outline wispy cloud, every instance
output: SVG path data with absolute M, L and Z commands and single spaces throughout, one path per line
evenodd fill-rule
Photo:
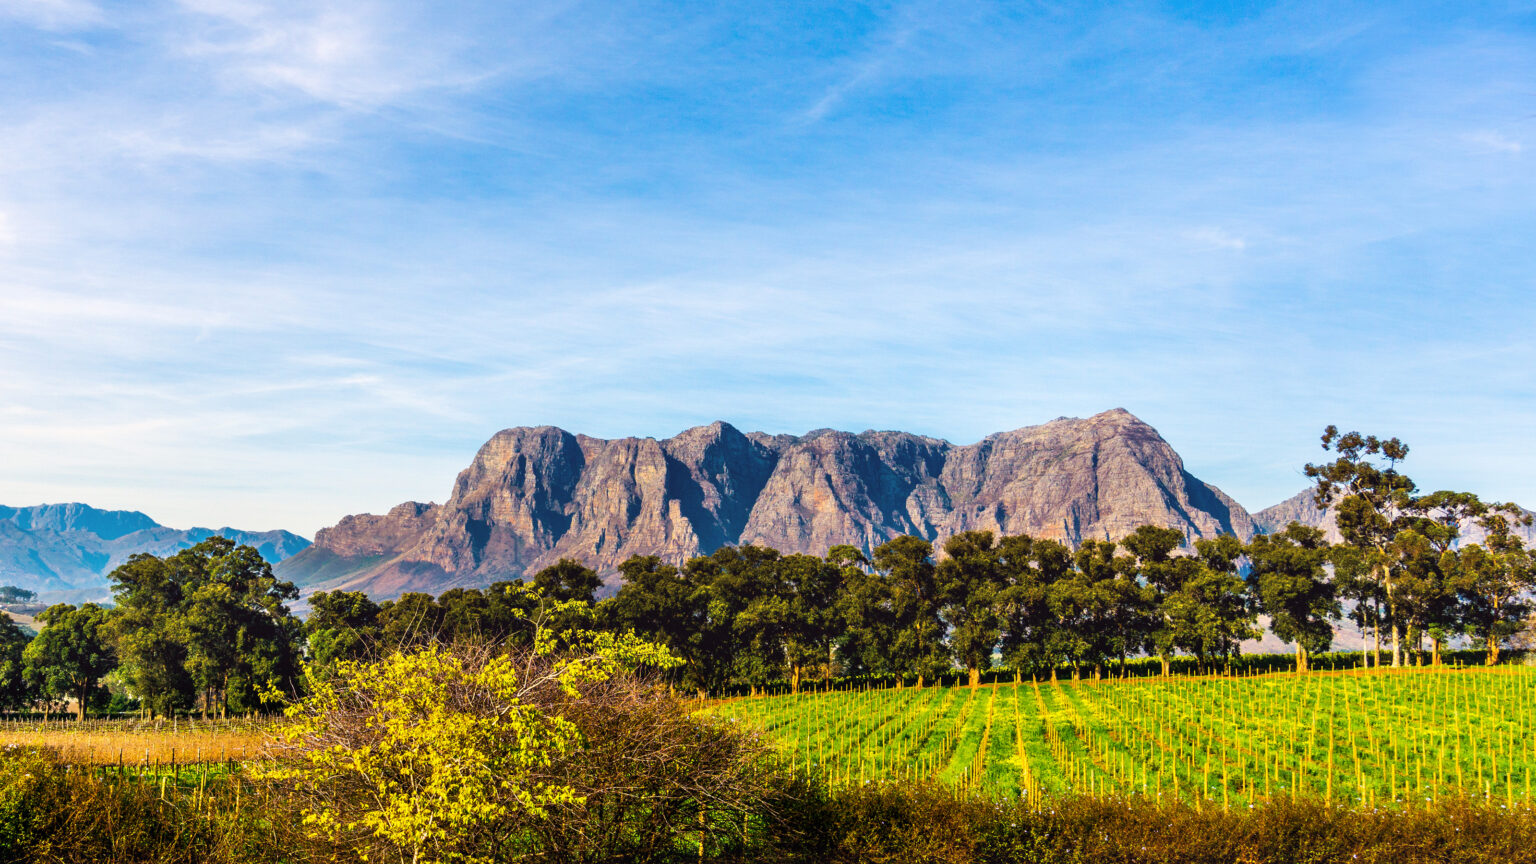
M 456 53 L 465 34 L 450 36 L 419 26 L 422 22 L 402 7 L 364 2 L 262 2 L 258 0 L 180 0 L 190 16 L 180 47 L 191 57 L 214 61 L 221 74 L 261 89 L 291 89 L 318 101 L 354 108 L 373 108 L 424 90 L 466 86 L 484 79 L 489 71 L 466 68 Z
M 1534 350 L 1521 331 L 1536 292 L 1527 264 L 1536 189 L 1513 118 L 1528 115 L 1536 35 L 1504 18 L 1430 29 L 1391 17 L 1278 10 L 1239 20 L 969 4 L 851 11 L 828 21 L 771 7 L 690 13 L 579 5 L 437 7 L 333 0 L 316 4 L 191 0 L 51 18 L 85 53 L 36 42 L 43 13 L 9 14 L 28 50 L 0 54 L 0 451 L 21 455 L 0 478 L 0 502 L 77 499 L 147 510 L 163 520 L 312 530 L 348 512 L 443 495 L 462 461 L 497 427 L 550 422 L 598 435 L 663 434 L 718 418 L 770 431 L 898 426 L 963 441 L 1012 426 L 1124 405 L 1160 427 L 1200 474 L 1257 508 L 1291 494 L 1321 426 L 1333 422 L 1407 437 L 1428 477 L 1536 501 L 1536 474 L 1494 457 L 1524 446 Z
M 1247 239 L 1220 228 L 1212 227 L 1202 227 L 1188 232 L 1186 236 L 1197 243 L 1221 249 L 1236 251 L 1244 251 L 1248 246 Z
M 1463 140 L 1477 149 L 1512 155 L 1521 153 L 1523 149 L 1521 141 L 1490 130 L 1477 131 L 1463 135 Z
M 0 5 L 0 20 L 8 19 L 49 31 L 67 31 L 97 26 L 104 22 L 105 17 L 100 7 L 88 0 L 4 0 Z

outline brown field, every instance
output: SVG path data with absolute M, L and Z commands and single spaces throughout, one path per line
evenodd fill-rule
M 140 766 L 145 765 L 194 765 L 246 760 L 260 756 L 268 736 L 269 723 L 264 721 L 236 720 L 135 721 L 111 720 L 76 722 L 0 721 L 0 746 L 39 746 L 59 749 L 63 761 L 78 764 Z

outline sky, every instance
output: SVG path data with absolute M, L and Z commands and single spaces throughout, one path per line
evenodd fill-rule
M 1256 511 L 1302 490 L 1324 425 L 1403 438 L 1413 450 L 1403 468 L 1425 488 L 1456 488 L 1536 507 L 1536 245 L 1536 3 L 701 3 L 0 0 L 0 504 L 76 501 L 145 512 L 166 524 L 314 531 L 352 512 L 381 512 L 401 500 L 443 500 L 479 445 L 502 427 L 550 424 L 601 437 L 664 436 L 721 418 L 745 430 L 900 429 L 967 444 L 994 432 L 1123 406 L 1158 429 L 1196 474 Z

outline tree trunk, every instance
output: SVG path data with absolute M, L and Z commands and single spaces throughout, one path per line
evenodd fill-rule
M 801 673 L 802 668 L 800 664 L 796 663 L 791 666 L 791 695 L 797 695 L 800 689 Z
M 1487 640 L 1487 658 L 1486 665 L 1491 666 L 1496 665 L 1498 660 L 1500 651 L 1497 636 L 1494 630 L 1490 628 Z
M 1401 668 L 1403 664 L 1403 656 L 1401 644 L 1401 636 L 1399 624 L 1395 621 L 1391 625 L 1392 659 L 1392 668 Z
M 979 685 L 979 681 L 980 675 L 978 666 L 975 663 L 968 665 L 968 672 L 969 688 L 974 691 Z
M 1373 655 L 1374 667 L 1378 670 L 1381 666 L 1381 631 L 1380 624 L 1378 623 L 1372 628 L 1373 634 L 1373 644 L 1374 642 Z
M 1303 675 L 1307 670 L 1307 659 L 1306 652 L 1302 644 L 1298 641 L 1296 648 L 1296 675 Z
M 1438 668 L 1441 664 L 1442 641 L 1440 636 L 1437 635 L 1432 637 L 1432 665 Z
M 77 720 L 82 721 L 85 719 L 86 704 L 89 691 L 89 683 L 81 685 L 78 692 L 77 713 Z
M 1165 654 L 1160 654 L 1159 657 L 1161 665 L 1161 675 L 1165 678 L 1170 676 L 1171 672 L 1171 662 L 1169 657 Z
M 916 686 L 918 689 L 922 689 L 924 686 L 924 675 L 920 672 L 917 677 Z

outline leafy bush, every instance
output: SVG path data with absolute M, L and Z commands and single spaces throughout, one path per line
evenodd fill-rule
M 674 664 L 663 648 L 625 635 L 570 628 L 552 635 L 536 629 L 532 647 L 433 644 L 371 662 L 340 660 L 329 676 L 310 678 L 311 695 L 294 706 L 268 780 L 284 784 L 301 808 L 310 838 L 344 854 L 419 862 L 496 862 L 530 856 L 559 861 L 663 860 L 683 849 L 741 847 L 749 813 L 760 808 L 767 776 L 762 744 L 715 721 L 693 718 L 679 703 L 633 670 Z

